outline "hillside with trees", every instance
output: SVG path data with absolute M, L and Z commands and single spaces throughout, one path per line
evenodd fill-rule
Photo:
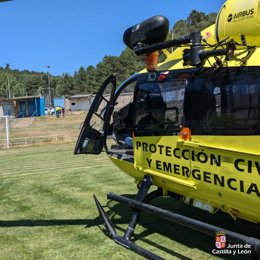
M 76 94 L 95 94 L 103 81 L 109 74 L 114 74 L 117 78 L 119 84 L 131 75 L 144 67 L 143 58 L 135 56 L 130 49 L 126 48 L 119 56 L 111 56 L 107 55 L 95 66 L 81 67 L 72 75 L 65 73 L 60 76 L 53 76 L 43 72 L 37 72 L 25 70 L 21 71 L 17 70 L 12 70 L 8 63 L 5 68 L 0 68 L 0 97 L 4 98 L 37 95 L 47 96 L 50 87 L 53 96 L 68 96 Z M 215 22 L 216 13 L 207 14 L 193 10 L 187 18 L 186 20 L 180 20 L 175 23 L 169 34 L 169 38 L 177 38 L 193 31 L 200 31 L 204 29 Z

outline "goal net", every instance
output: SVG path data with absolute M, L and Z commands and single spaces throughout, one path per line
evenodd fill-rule
M 9 134 L 9 120 L 8 116 L 0 116 L 0 150 L 1 148 L 5 148 L 9 149 L 9 140 L 10 142 L 9 137 L 10 139 Z

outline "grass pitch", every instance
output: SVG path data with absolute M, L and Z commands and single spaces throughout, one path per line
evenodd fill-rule
M 142 257 L 116 244 L 101 231 L 102 225 L 92 195 L 96 195 L 115 224 L 118 232 L 122 235 L 130 218 L 131 211 L 124 205 L 106 200 L 106 194 L 110 191 L 120 194 L 124 194 L 133 197 L 137 190 L 133 180 L 119 171 L 109 160 L 104 153 L 99 156 L 73 156 L 73 144 L 50 145 L 12 149 L 8 151 L 0 150 L 0 259 L 116 259 L 143 259 Z M 134 238 L 136 243 L 167 259 L 217 259 L 210 253 L 215 246 L 215 239 L 172 223 L 167 222 L 144 214 L 141 218 L 136 230 Z M 210 215 L 195 209 L 190 209 L 172 199 L 156 199 L 153 204 L 159 206 L 207 221 L 211 219 Z M 226 227 L 238 228 L 229 217 L 220 215 L 211 217 L 213 224 L 220 225 L 224 223 Z M 246 225 L 243 230 L 248 230 L 251 226 Z M 259 229 L 254 229 L 255 234 L 259 233 Z

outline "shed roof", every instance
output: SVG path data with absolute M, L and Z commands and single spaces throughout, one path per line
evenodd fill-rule
M 75 95 L 68 97 L 68 99 L 81 98 L 85 98 L 94 96 L 91 94 L 86 94 L 84 95 Z
M 14 97 L 9 100 L 25 100 L 25 99 L 29 100 L 30 99 L 41 98 L 41 96 L 24 96 L 20 97 Z

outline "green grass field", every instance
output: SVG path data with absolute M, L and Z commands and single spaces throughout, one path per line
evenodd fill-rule
M 122 234 L 127 225 L 131 212 L 126 205 L 121 205 L 115 202 L 107 201 L 106 194 L 111 191 L 133 197 L 136 192 L 136 187 L 132 179 L 119 171 L 109 160 L 104 153 L 100 156 L 73 156 L 73 144 L 48 145 L 6 150 L 0 150 L 0 259 L 111 259 L 143 259 L 142 257 L 116 244 L 102 232 L 103 226 L 98 214 L 92 195 L 96 195 L 115 224 L 118 232 Z M 215 238 L 182 227 L 176 224 L 167 222 L 148 215 L 142 215 L 134 237 L 136 243 L 167 259 L 217 259 L 210 253 L 215 246 Z M 171 210 L 211 222 L 216 225 L 224 225 L 238 231 L 239 227 L 245 233 L 252 229 L 256 235 L 260 231 L 249 225 L 239 226 L 233 223 L 232 219 L 222 214 L 211 216 L 209 214 L 193 208 L 188 208 L 184 205 L 169 198 L 155 200 L 152 204 Z

